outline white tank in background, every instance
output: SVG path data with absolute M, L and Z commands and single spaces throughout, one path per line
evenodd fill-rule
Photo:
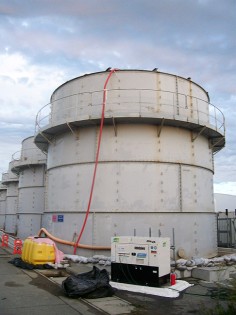
M 4 186 L 0 180 L 0 229 L 5 229 L 5 223 L 6 207 L 6 201 L 7 191 L 7 187 L 5 185 Z
M 98 165 L 93 197 L 87 223 L 80 243 L 99 246 L 109 246 L 111 237 L 116 235 L 170 237 L 172 244 L 174 230 L 176 254 L 187 257 L 198 256 L 205 257 L 214 256 L 217 252 L 216 216 L 214 210 L 213 183 L 214 165 L 213 154 L 222 149 L 225 143 L 224 116 L 218 108 L 210 104 L 208 93 L 200 86 L 192 81 L 175 75 L 155 71 L 137 70 L 117 70 L 108 80 L 104 124 Z M 43 225 L 57 237 L 75 242 L 81 229 L 88 203 L 98 143 L 104 91 L 104 85 L 110 73 L 105 71 L 82 76 L 67 82 L 56 89 L 52 95 L 50 104 L 44 107 L 37 115 L 35 143 L 42 150 L 48 152 L 47 171 L 47 199 Z M 91 255 L 96 252 L 79 250 L 81 254 Z
M 219 193 L 215 193 L 214 195 L 215 203 L 215 211 L 223 215 L 225 214 L 227 208 L 229 214 L 232 216 L 236 216 L 236 195 L 224 194 Z
M 35 235 L 40 231 L 42 220 L 42 216 L 44 211 L 45 199 L 45 178 L 46 160 L 46 156 L 34 143 L 34 137 L 28 137 L 22 141 L 22 147 L 20 152 L 16 152 L 13 157 L 12 171 L 19 176 L 19 187 L 18 185 L 19 196 L 17 216 L 17 236 L 22 239 L 24 239 L 31 235 Z
M 18 175 L 14 174 L 11 170 L 12 169 L 13 161 L 12 160 L 9 164 L 8 172 L 3 173 L 2 176 L 2 184 L 6 186 L 7 187 L 6 200 L 5 222 L 5 230 L 7 233 L 14 234 L 14 236 L 17 232 L 17 220 L 18 198 L 18 181 L 19 183 Z

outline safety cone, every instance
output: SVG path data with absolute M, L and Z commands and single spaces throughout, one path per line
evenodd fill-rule
M 7 234 L 3 234 L 2 237 L 2 247 L 8 247 L 9 236 Z
M 17 238 L 14 242 L 14 245 L 13 254 L 20 254 L 21 256 L 22 252 L 22 240 L 18 239 Z

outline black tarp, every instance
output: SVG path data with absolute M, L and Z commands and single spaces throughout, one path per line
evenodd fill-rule
M 16 266 L 17 267 L 24 269 L 32 270 L 35 269 L 53 269 L 53 267 L 47 264 L 35 265 L 25 262 L 20 258 L 18 257 L 16 257 L 11 260 L 8 262 Z
M 112 296 L 114 292 L 112 288 L 109 283 L 109 275 L 106 269 L 99 270 L 95 265 L 92 270 L 88 272 L 76 275 L 72 275 L 66 278 L 62 283 L 62 287 L 65 293 L 68 297 L 75 298 L 81 297 L 90 299 L 97 298 Z

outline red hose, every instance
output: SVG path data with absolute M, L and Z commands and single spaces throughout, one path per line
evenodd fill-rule
M 109 74 L 105 82 L 103 90 L 103 99 L 102 110 L 100 127 L 98 143 L 96 155 L 94 170 L 92 182 L 91 186 L 89 199 L 86 213 L 82 227 L 79 235 L 74 247 L 74 254 L 76 254 L 76 251 L 79 243 L 84 231 L 87 221 L 90 210 L 91 203 L 93 194 L 94 187 L 96 176 L 97 167 L 99 158 L 100 149 L 102 134 L 104 122 L 104 118 L 106 101 L 107 92 L 106 88 L 110 78 L 111 78 L 112 74 L 118 69 L 112 69 Z

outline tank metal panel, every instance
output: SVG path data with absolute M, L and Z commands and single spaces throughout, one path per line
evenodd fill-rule
M 206 211 L 213 211 L 212 194 L 213 185 L 211 181 L 212 173 L 212 156 L 206 139 L 200 136 L 196 141 L 192 142 L 188 131 L 176 128 L 163 127 L 161 137 L 157 137 L 157 130 L 155 126 L 146 126 L 140 125 L 136 126 L 119 125 L 116 138 L 112 127 L 104 127 L 99 166 L 97 175 L 92 206 L 97 211 L 119 211 L 123 212 L 128 210 L 135 212 L 144 210 L 153 212 L 160 211 L 199 211 L 199 209 L 206 209 Z M 78 132 L 79 139 L 75 138 L 73 134 L 68 133 L 57 138 L 54 146 L 50 147 L 49 153 L 48 178 L 48 211 L 74 211 L 86 209 L 91 184 L 94 165 L 96 140 L 95 128 L 82 128 Z M 201 184 L 204 180 L 208 190 Z M 180 174 L 180 164 L 184 165 Z M 193 181 L 195 186 L 191 187 Z M 91 149 L 87 144 L 91 144 Z
M 87 225 L 81 241 L 82 244 L 95 245 L 101 245 L 110 246 L 110 238 L 106 236 L 124 235 L 149 236 L 151 231 L 151 236 L 156 237 L 170 237 L 171 241 L 171 245 L 173 245 L 173 228 L 175 236 L 175 244 L 176 252 L 180 249 L 184 250 L 186 259 L 193 256 L 200 257 L 214 257 L 217 253 L 216 222 L 216 213 L 159 213 L 158 216 L 153 213 L 146 215 L 146 213 L 137 213 L 134 220 L 133 214 L 127 212 L 122 214 L 116 213 L 90 213 Z M 63 239 L 71 241 L 75 241 L 82 224 L 84 217 L 84 213 L 64 213 L 64 222 L 53 222 L 52 218 L 58 215 L 58 213 L 45 214 L 43 220 L 43 225 L 54 235 L 58 237 L 62 237 L 61 231 L 63 230 Z M 90 256 L 94 254 L 101 254 L 101 251 L 91 251 L 78 249 L 78 254 L 83 255 Z M 68 247 L 63 247 L 62 245 L 58 245 L 59 248 L 68 252 Z M 110 255 L 106 250 L 103 254 Z M 102 226 L 103 234 L 99 228 Z
M 11 197 L 18 196 L 18 182 L 10 182 L 9 184 L 8 182 L 7 189 L 7 197 Z
M 1 181 L 0 184 L 0 229 L 5 229 L 5 221 L 6 205 L 7 189 L 7 187 L 1 184 Z
M 70 133 L 65 134 L 62 136 L 58 136 L 55 140 L 55 145 L 49 148 L 47 168 L 49 169 L 55 166 L 62 165 L 67 165 L 77 163 L 90 162 L 94 162 L 95 158 L 96 150 L 97 128 L 82 128 L 76 132 L 78 136 L 76 137 Z
M 6 182 L 7 189 L 6 202 L 6 206 L 5 227 L 5 231 L 9 233 L 16 233 L 16 221 L 17 215 L 16 215 L 18 207 L 18 176 L 16 181 L 13 180 Z M 8 174 L 14 174 L 10 172 L 9 172 Z
M 46 157 L 44 153 L 40 150 L 38 148 L 35 144 L 34 141 L 34 136 L 27 138 L 22 141 L 21 158 L 22 162 L 25 161 L 29 162 L 29 164 L 34 164 L 34 161 L 39 161 L 37 162 L 45 163 L 46 161 Z
M 0 202 L 3 201 L 7 200 L 6 199 L 7 194 L 7 190 L 5 188 L 4 190 L 0 190 Z
M 100 164 L 97 171 L 97 176 L 91 208 L 97 211 L 118 212 L 124 212 L 128 211 L 136 213 L 145 211 L 150 212 L 174 212 L 183 211 L 190 212 L 209 211 L 214 212 L 212 175 L 209 171 L 191 166 L 182 166 L 181 172 L 178 164 L 137 162 L 129 163 L 118 163 Z M 47 206 L 46 211 L 74 212 L 86 209 L 91 185 L 92 175 L 92 165 L 72 165 L 65 167 L 55 168 L 49 171 Z M 114 174 L 110 177 L 108 174 Z
M 0 214 L 5 214 L 6 208 L 6 191 L 0 191 Z
M 27 138 L 22 141 L 22 146 L 21 151 L 14 153 L 13 157 L 12 166 L 12 171 L 16 173 L 18 173 L 23 169 L 30 166 L 31 165 L 39 165 L 46 164 L 46 155 L 35 145 L 34 140 L 34 136 Z
M 18 207 L 18 196 L 9 196 L 11 197 L 7 197 L 6 202 L 6 214 L 16 214 Z
M 37 234 L 41 227 L 42 219 L 42 215 L 40 214 L 31 214 L 33 213 L 28 214 L 24 214 L 20 213 L 22 214 L 18 214 L 17 225 L 17 236 L 21 239 L 26 239 L 27 237 L 37 235 Z
M 6 201 L 4 200 L 0 200 L 0 228 L 3 229 L 4 229 L 5 225 L 5 221 L 6 205 Z
M 0 181 L 0 192 L 3 191 L 7 189 L 6 185 L 4 185 L 3 186 L 2 181 Z
M 151 125 L 117 125 L 117 135 L 115 137 L 114 128 L 110 126 L 104 126 L 103 135 L 100 152 L 99 161 L 103 162 L 124 161 L 142 161 L 165 162 L 177 164 L 180 163 L 193 165 L 206 168 L 212 170 L 213 166 L 212 161 L 212 151 L 209 147 L 207 139 L 201 135 L 194 141 L 191 140 L 191 135 L 188 131 L 181 128 L 165 127 L 162 128 L 160 137 L 158 137 L 159 128 Z M 81 128 L 76 130 L 78 138 L 68 132 L 61 136 L 56 137 L 54 146 L 49 146 L 48 170 L 56 166 L 67 165 L 81 163 L 90 163 L 95 161 L 98 132 L 98 127 L 92 127 L 90 128 Z
M 77 209 L 84 209 L 88 206 L 86 205 L 89 195 L 89 188 L 91 184 L 92 172 L 91 166 L 87 165 L 78 169 L 75 165 L 65 167 L 61 168 L 55 168 L 52 170 L 48 171 L 48 179 L 47 196 L 47 200 L 45 212 L 50 211 L 57 208 L 57 211 L 61 211 L 64 212 L 66 208 L 68 211 L 77 211 Z
M 2 174 L 2 183 L 6 185 L 11 182 L 17 182 L 18 180 L 18 176 L 12 172 L 10 171 L 7 172 Z
M 19 188 L 28 187 L 40 187 L 44 186 L 45 177 L 44 179 L 45 171 L 45 167 L 44 165 L 41 165 L 37 166 L 31 166 L 28 168 L 24 169 L 20 172 L 19 181 Z
M 198 85 L 191 81 L 172 75 L 164 73 L 140 72 L 132 71 L 126 72 L 117 72 L 109 82 L 108 89 L 108 95 L 106 107 L 106 117 L 133 116 L 149 114 L 150 117 L 155 117 L 155 114 L 167 114 L 166 118 L 178 119 L 178 115 L 183 120 L 187 121 L 191 120 L 203 123 L 201 124 L 209 123 L 209 105 L 207 93 Z M 62 123 L 88 119 L 94 119 L 100 117 L 103 94 L 103 86 L 107 77 L 107 73 L 101 73 L 86 77 L 81 77 L 68 82 L 56 90 L 52 96 L 52 112 L 50 124 L 54 126 Z M 71 94 L 77 93 L 76 96 Z
M 179 211 L 179 190 L 178 165 L 160 164 L 143 162 L 144 163 L 121 164 L 119 168 L 119 174 L 117 177 L 117 211 L 127 212 L 125 211 L 136 212 L 155 212 L 157 213 L 161 211 L 166 212 L 172 212 Z M 102 192 L 98 185 L 99 192 L 95 195 L 99 197 L 103 201 Z M 107 186 L 109 186 L 108 182 Z
M 199 132 L 199 131 L 214 144 L 213 149 L 216 152 L 224 146 L 225 126 L 223 114 L 218 108 L 209 103 L 209 97 L 205 90 L 195 83 L 190 80 L 179 77 L 175 75 L 165 73 L 146 71 L 128 70 L 130 71 L 118 71 L 112 76 L 107 88 L 108 95 L 106 104 L 105 119 L 105 123 L 111 123 L 113 119 L 128 123 L 131 121 L 135 123 L 148 121 L 156 125 L 160 125 L 165 118 L 165 125 L 177 126 Z M 49 133 L 49 138 L 53 137 L 57 132 L 61 133 L 67 130 L 70 123 L 81 126 L 97 124 L 100 120 L 103 95 L 103 85 L 109 73 L 105 72 L 77 78 L 59 87 L 53 94 L 51 98 L 51 103 L 41 109 L 36 118 L 36 142 L 37 146 L 46 151 L 48 150 L 48 142 L 42 132 Z
M 5 230 L 7 233 L 11 233 L 15 234 L 16 232 L 16 224 L 17 218 L 16 214 L 6 214 L 5 219 Z
M 204 209 L 205 212 L 210 212 L 214 211 L 214 203 L 213 184 L 212 173 L 207 171 L 200 168 L 194 168 L 190 166 L 181 166 L 181 179 L 182 187 L 181 191 L 182 207 L 182 211 L 190 212 L 191 211 L 200 211 L 200 209 Z
M 106 229 L 106 234 L 118 235 L 134 235 L 134 233 L 138 236 L 148 236 L 151 229 L 151 235 L 155 237 L 170 237 L 173 246 L 173 228 L 175 235 L 175 247 L 177 252 L 179 248 L 183 248 L 186 254 L 186 257 L 191 258 L 192 256 L 211 257 L 217 254 L 216 220 L 216 216 L 215 213 L 178 213 L 161 213 L 157 215 L 153 214 L 150 214 L 144 218 L 142 213 L 137 213 L 135 216 L 135 221 L 132 214 L 128 213 L 120 215 L 121 214 L 97 214 L 96 212 L 94 220 L 94 225 L 98 226 L 102 226 Z M 105 244 L 106 235 L 105 233 L 101 235 L 98 229 L 94 229 L 94 240 L 98 243 Z M 86 242 L 85 237 L 82 242 Z
M 188 164 L 203 167 L 212 170 L 212 151 L 209 147 L 209 144 L 206 138 L 200 135 L 193 143 L 192 141 L 190 132 L 181 128 L 164 127 L 161 132 L 161 136 L 158 138 L 159 144 L 158 160 L 167 162 Z
M 3 229 L 4 231 L 5 227 L 5 214 L 3 215 L 4 214 L 0 214 L 0 229 Z
M 33 213 L 31 214 L 38 213 L 43 213 L 44 209 L 44 198 L 45 188 L 43 187 L 29 187 L 27 188 L 23 188 L 19 189 L 19 201 L 18 212 L 16 213 Z
M 36 147 L 33 141 L 34 139 L 32 136 L 22 141 L 22 147 L 21 154 L 19 160 L 15 160 L 15 166 L 14 170 L 19 174 L 19 185 L 18 189 L 19 195 L 18 201 L 17 216 L 18 217 L 17 224 L 17 236 L 23 239 L 31 235 L 37 234 L 41 226 L 41 217 L 43 213 L 45 205 L 45 168 L 46 158 L 44 154 Z
M 6 200 L 0 200 L 0 214 L 5 214 L 6 210 Z

